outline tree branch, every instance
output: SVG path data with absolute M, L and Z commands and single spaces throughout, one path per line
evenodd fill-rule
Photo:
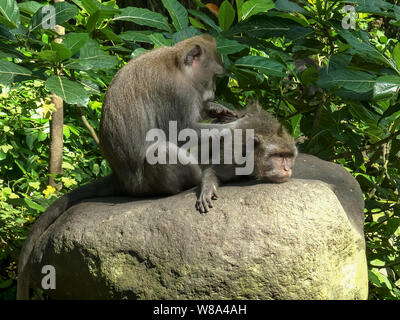
M 91 136 L 97 145 L 99 145 L 100 142 L 98 137 L 94 129 L 90 124 L 87 119 L 82 109 L 83 108 L 78 107 L 79 112 L 81 116 L 82 121 L 85 126 L 89 131 L 91 135 Z
M 400 135 L 400 130 L 399 130 L 386 137 L 388 138 L 383 139 L 376 143 L 369 145 L 365 146 L 359 150 L 364 151 L 372 149 L 380 146 L 388 142 L 399 135 Z M 353 155 L 353 152 L 346 152 L 339 154 L 332 157 L 327 160 L 333 160 L 342 158 L 346 158 Z

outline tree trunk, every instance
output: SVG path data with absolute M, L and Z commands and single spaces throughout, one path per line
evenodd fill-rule
M 63 100 L 55 94 L 52 94 L 51 99 L 55 106 L 56 110 L 52 114 L 50 122 L 50 153 L 49 170 L 49 174 L 62 174 L 63 143 Z M 61 183 L 56 183 L 54 177 L 49 176 L 48 183 L 52 186 L 58 190 L 60 190 L 62 187 Z
M 48 174 L 56 175 L 62 174 L 63 145 L 63 99 L 54 94 L 51 95 L 52 102 L 55 105 L 56 111 L 53 112 L 50 122 L 50 149 L 49 170 Z M 62 184 L 55 181 L 54 177 L 49 176 L 48 183 L 53 187 L 59 190 L 62 188 Z M 57 25 L 55 29 L 58 34 L 61 35 L 65 34 L 65 29 L 61 26 Z M 60 43 L 63 39 L 58 38 L 54 41 Z M 65 1 L 63 0 L 54 0 L 54 3 Z

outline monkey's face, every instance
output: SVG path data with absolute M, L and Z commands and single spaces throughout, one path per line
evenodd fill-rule
M 216 89 L 216 76 L 224 73 L 224 69 L 219 63 L 214 56 L 209 53 L 210 52 L 205 51 L 203 55 L 197 62 L 193 64 L 193 71 L 194 81 L 197 81 L 197 86 L 201 92 L 202 97 L 203 101 L 213 101 Z
M 276 137 L 272 143 L 263 137 L 256 137 L 254 148 L 254 169 L 253 174 L 257 179 L 271 181 L 269 182 L 282 183 L 288 181 L 292 174 L 292 168 L 294 165 L 295 159 L 297 155 L 297 150 L 294 143 L 288 143 L 288 139 L 280 139 Z
M 215 39 L 205 41 L 201 38 L 197 38 L 197 42 L 187 53 L 184 58 L 185 69 L 187 75 L 195 87 L 199 92 L 203 101 L 213 101 L 216 88 L 216 76 L 224 73 L 224 69 L 220 58 L 217 53 Z

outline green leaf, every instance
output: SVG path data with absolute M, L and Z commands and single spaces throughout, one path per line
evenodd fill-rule
M 92 81 L 89 79 L 82 79 L 82 80 L 78 82 L 87 90 L 89 94 L 101 94 L 101 92 L 97 84 Z
M 200 29 L 207 30 L 207 29 L 201 22 L 196 19 L 192 17 L 189 17 L 189 20 L 192 26 L 198 29 Z
M 231 4 L 230 4 L 228 0 L 225 0 L 221 5 L 219 9 L 218 18 L 219 25 L 223 31 L 229 29 L 233 22 L 235 17 L 235 11 Z
M 336 86 L 342 87 L 348 90 L 358 93 L 364 93 L 369 91 L 373 89 L 375 82 L 375 77 L 369 74 L 364 72 L 347 69 L 339 69 L 326 73 L 322 73 L 321 77 L 317 82 L 318 85 L 325 89 L 330 89 Z
M 393 52 L 393 58 L 396 64 L 398 69 L 400 70 L 400 43 L 397 43 L 397 44 L 394 49 Z
M 291 122 L 292 129 L 292 133 L 291 133 L 294 138 L 299 137 L 301 134 L 301 128 L 300 126 L 303 115 L 301 114 L 299 114 L 291 118 L 290 122 Z
M 28 134 L 26 134 L 26 143 L 29 149 L 31 150 L 33 149 L 33 145 L 37 138 L 37 135 L 35 133 L 31 132 Z
M 244 33 L 253 38 L 255 37 L 264 38 L 280 37 L 284 36 L 289 39 L 294 39 L 298 40 L 301 37 L 307 36 L 313 33 L 312 28 L 304 28 L 298 23 L 292 20 L 274 16 L 272 16 L 268 13 L 260 13 L 254 16 L 233 26 L 227 31 L 222 32 L 224 36 L 229 37 L 237 34 Z
M 378 271 L 375 269 L 371 269 L 373 270 L 368 270 L 368 277 L 371 282 L 378 287 L 382 287 L 383 288 L 385 287 L 391 290 L 392 288 L 392 286 L 389 280 Z
M 79 12 L 78 8 L 74 5 L 70 4 L 67 2 L 58 2 L 53 5 L 55 10 L 55 22 L 60 25 L 65 22 L 72 18 L 76 17 Z M 38 9 L 35 13 L 31 19 L 29 27 L 32 32 L 42 29 L 42 22 L 47 20 L 51 17 L 47 11 L 43 12 L 43 8 Z
M 152 43 L 151 39 L 148 37 L 153 33 L 151 30 L 148 30 L 144 31 L 129 31 L 123 32 L 118 36 L 125 41 L 140 42 L 148 43 Z
M 281 11 L 290 12 L 294 12 L 299 13 L 306 14 L 309 12 L 294 2 L 287 0 L 277 0 L 275 3 L 275 9 Z
M 97 22 L 99 21 L 100 15 L 100 11 L 97 11 L 90 15 L 90 16 L 88 20 L 87 19 L 86 28 L 89 33 L 90 33 L 96 29 Z
M 24 198 L 24 202 L 32 209 L 37 210 L 41 212 L 44 212 L 46 209 L 42 206 L 36 203 L 28 198 Z
M 400 20 L 400 6 L 396 5 L 394 7 L 394 12 L 396 20 L 399 20 Z M 398 22 L 400 21 L 396 21 Z
M 97 0 L 82 0 L 81 4 L 84 9 L 91 15 L 95 14 L 97 12 L 101 20 L 109 18 L 112 18 L 117 14 L 121 13 L 121 10 L 112 7 L 101 3 Z
M 89 14 L 90 15 L 94 14 L 101 6 L 101 3 L 95 0 L 82 0 L 81 2 L 82 6 Z
M 131 59 L 132 58 L 136 57 L 144 53 L 145 53 L 149 51 L 145 49 L 140 47 L 140 48 L 135 49 L 132 53 L 131 55 Z
M 88 41 L 90 36 L 86 33 L 68 33 L 64 38 L 63 40 L 63 44 L 69 49 L 72 55 L 79 51 Z
M 160 13 L 153 12 L 147 9 L 132 7 L 126 7 L 121 10 L 121 14 L 112 19 L 115 20 L 120 20 L 133 22 L 137 24 L 151 27 L 170 32 L 172 31 L 168 23 L 168 19 Z
M 37 137 L 38 141 L 41 142 L 47 139 L 48 135 L 46 133 L 42 132 L 38 132 Z
M 97 176 L 100 172 L 100 167 L 96 162 L 94 165 L 93 163 L 92 169 L 91 171 Z
M 9 28 L 1 24 L 0 25 L 0 38 L 5 38 L 6 40 L 10 40 L 14 42 L 16 42 L 16 39 L 14 35 L 10 32 Z
M 230 40 L 225 38 L 219 37 L 216 39 L 217 43 L 217 50 L 219 54 L 231 54 L 239 52 L 244 49 L 249 47 L 248 46 L 240 43 L 235 40 Z
M 206 14 L 200 11 L 189 9 L 188 12 L 192 15 L 198 18 L 213 29 L 217 31 L 218 33 L 222 31 L 220 27 L 216 25 L 214 21 Z
M 29 76 L 33 73 L 31 71 L 23 67 L 6 60 L 0 60 L 0 83 L 5 85 L 9 84 L 13 82 L 15 76 Z
M 280 63 L 274 60 L 259 56 L 246 56 L 241 58 L 236 61 L 235 66 L 240 67 L 250 68 L 254 68 L 266 75 L 276 76 L 281 77 L 285 76 L 285 73 L 283 72 L 284 66 Z
M 354 157 L 355 161 L 355 167 L 357 168 L 361 166 L 364 162 L 364 158 L 362 153 L 359 147 L 360 145 L 360 143 L 359 138 L 353 135 L 347 135 L 345 136 L 344 137 L 344 145 L 348 146 L 353 152 Z
M 16 49 L 14 45 L 9 45 L 0 42 L 0 57 L 11 58 L 20 58 L 22 59 L 27 57 L 17 50 Z M 2 55 L 3 54 L 5 55 Z
M 7 158 L 7 154 L 0 149 L 0 161 L 6 159 Z
M 390 98 L 394 96 L 398 93 L 400 85 L 400 77 L 398 76 L 392 76 L 388 75 L 386 76 L 382 76 L 376 79 L 376 84 L 375 82 L 374 89 L 373 98 L 376 100 L 382 100 Z
M 202 2 L 201 0 L 194 0 L 194 4 L 195 3 L 197 7 L 201 7 L 202 8 L 206 7 Z
M 64 77 L 55 75 L 48 78 L 45 84 L 45 88 L 49 91 L 57 95 L 63 99 L 67 103 L 72 104 L 76 104 L 84 106 L 89 102 L 89 98 L 87 94 L 85 89 L 79 84 L 77 82 L 71 81 Z
M 163 35 L 164 34 L 158 33 L 154 33 L 150 35 L 149 38 L 156 47 L 170 46 L 172 45 L 172 41 L 170 39 L 166 39 Z
M 355 32 L 351 32 L 348 30 L 336 30 L 346 41 L 346 42 L 352 46 L 350 50 L 367 60 L 378 64 L 383 63 L 391 67 L 393 67 L 390 61 L 381 53 L 373 46 L 368 42 L 365 41 L 362 36 L 363 34 L 359 34 L 359 37 L 356 37 L 357 33 Z
M 328 63 L 326 67 L 323 71 L 326 72 L 330 72 L 334 70 L 341 69 L 346 69 L 352 59 L 352 57 L 353 56 L 342 53 L 344 54 L 340 54 L 332 55 L 329 59 Z
M 388 3 L 387 1 L 381 0 L 350 0 L 345 2 L 356 4 L 357 4 L 356 10 L 358 12 L 373 13 L 378 15 L 391 17 L 394 18 L 394 13 L 390 12 L 393 8 L 393 4 Z
M 309 86 L 315 83 L 317 83 L 316 82 L 318 78 L 318 74 L 317 70 L 313 67 L 309 67 L 303 71 L 300 76 L 301 81 L 305 86 Z
M 35 1 L 28 1 L 26 2 L 22 2 L 18 4 L 19 9 L 20 11 L 29 15 L 32 15 L 44 5 Z
M 57 54 L 57 52 L 53 50 L 43 50 L 40 52 L 36 53 L 40 60 L 48 62 L 50 62 L 54 63 L 58 61 Z
M 389 219 L 385 227 L 385 234 L 388 238 L 395 234 L 396 231 L 399 230 L 400 226 L 400 218 L 395 217 L 391 217 L 391 219 Z
M 179 31 L 188 27 L 188 15 L 187 11 L 183 5 L 181 4 L 176 0 L 162 0 L 163 5 L 167 9 L 172 20 L 172 23 L 177 31 Z
M 72 56 L 70 49 L 68 47 L 61 43 L 51 42 L 50 44 L 51 50 L 43 50 L 40 52 L 35 54 L 43 61 L 54 63 L 61 62 L 68 59 Z
M 121 43 L 122 41 L 122 40 L 117 34 L 113 32 L 111 27 L 105 27 L 99 30 L 104 36 L 106 40 L 107 39 L 112 41 L 115 43 Z M 129 52 L 129 49 L 125 49 L 128 50 Z
M 1 23 L 12 29 L 20 26 L 21 21 L 20 20 L 20 15 L 18 6 L 16 1 L 14 0 L 1 0 L 0 3 L 0 23 Z
M 58 2 L 54 4 L 56 15 L 56 24 L 60 25 L 69 20 L 76 17 L 77 14 L 78 16 L 79 11 L 77 7 L 67 2 Z
M 349 110 L 351 113 L 354 119 L 360 120 L 365 122 L 370 127 L 377 131 L 381 129 L 377 126 L 379 118 L 379 116 L 369 110 L 363 105 L 359 102 L 357 101 L 355 102 L 350 104 L 349 106 Z
M 112 18 L 118 14 L 122 13 L 120 9 L 113 8 L 105 5 L 102 5 L 99 10 L 100 12 L 100 18 L 101 20 L 105 19 L 109 19 Z
M 395 113 L 399 112 L 400 110 L 400 104 L 393 104 L 382 114 L 381 119 L 388 117 L 389 117 Z M 398 141 L 400 140 L 395 140 Z M 397 119 L 397 116 L 396 117 Z
M 121 10 L 113 8 L 109 6 L 103 4 L 96 0 L 82 0 L 82 7 L 88 12 L 90 16 L 87 22 L 86 26 L 87 32 L 92 32 L 96 27 L 97 23 L 101 22 L 105 19 L 109 19 L 114 17 L 116 15 L 121 13 Z
M 70 60 L 71 62 L 67 63 L 66 66 L 68 68 L 82 70 L 100 70 L 110 69 L 116 66 L 117 62 L 117 57 L 108 55 L 104 50 L 102 50 L 96 40 L 90 39 L 79 51 L 79 58 L 77 59 Z
M 258 13 L 267 11 L 274 8 L 275 6 L 274 2 L 271 0 L 251 0 L 244 2 L 242 6 L 241 7 L 240 17 L 239 21 L 249 18 L 249 17 Z
M 52 42 L 50 45 L 52 50 L 56 52 L 57 61 L 55 62 L 60 62 L 69 59 L 72 55 L 70 49 L 65 45 L 61 43 Z
M 244 1 L 245 0 L 236 0 L 235 3 L 236 1 L 236 5 L 238 18 L 240 21 L 240 19 L 242 15 L 243 14 L 241 14 Z
M 264 75 L 258 72 L 253 71 L 248 69 L 241 69 L 234 66 L 233 65 L 230 69 L 237 81 L 238 81 L 240 88 L 250 88 L 255 85 L 263 82 L 264 80 Z
M 178 43 L 179 42 L 195 36 L 203 34 L 200 31 L 192 26 L 191 26 L 174 33 L 172 38 L 174 43 Z

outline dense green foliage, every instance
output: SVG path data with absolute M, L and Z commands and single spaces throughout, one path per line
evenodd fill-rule
M 170 45 L 202 32 L 209 32 L 217 38 L 217 45 L 228 74 L 219 80 L 217 91 L 218 100 L 229 107 L 242 108 L 250 101 L 257 99 L 263 107 L 278 116 L 299 142 L 300 150 L 327 160 L 334 160 L 348 169 L 360 183 L 365 197 L 365 234 L 367 242 L 371 299 L 400 299 L 400 176 L 400 101 L 398 95 L 400 84 L 400 8 L 395 1 L 261 0 L 224 1 L 217 7 L 196 2 L 197 10 L 186 10 L 177 0 L 162 0 L 163 8 L 158 12 L 133 7 L 119 8 L 115 1 L 75 0 L 54 4 L 56 23 L 65 27 L 62 44 L 53 40 L 59 35 L 51 29 L 42 8 L 47 2 L 5 0 L 0 3 L 0 83 L 3 87 L 0 97 L 0 183 L 1 193 L 0 222 L 0 296 L 13 300 L 15 293 L 15 262 L 23 240 L 36 217 L 55 199 L 55 190 L 47 185 L 49 118 L 53 107 L 49 99 L 50 92 L 59 95 L 66 102 L 64 130 L 64 174 L 57 179 L 63 183 L 63 192 L 110 172 L 80 118 L 82 110 L 93 127 L 97 128 L 104 93 L 115 72 L 131 58 L 155 47 Z M 353 7 L 343 11 L 344 6 L 349 4 Z

